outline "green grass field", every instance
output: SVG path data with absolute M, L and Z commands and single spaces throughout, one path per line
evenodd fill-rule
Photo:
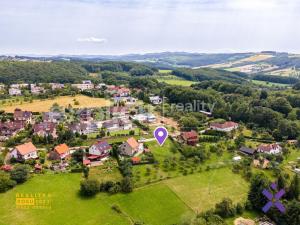
M 291 86 L 287 84 L 275 83 L 269 82 L 256 80 L 252 80 L 252 83 L 259 85 L 270 87 L 274 87 L 272 86 L 279 87 L 287 87 Z
M 193 84 L 197 82 L 185 80 L 175 79 L 156 79 L 160 82 L 164 82 L 171 85 L 187 86 L 191 86 Z
M 160 82 L 164 82 L 171 85 L 188 86 L 190 86 L 195 83 L 197 82 L 185 80 L 180 78 L 173 75 L 165 75 L 163 76 L 154 76 L 152 77 L 156 79 Z
M 139 189 L 128 195 L 121 194 L 110 196 L 106 194 L 98 194 L 95 198 L 87 199 L 83 199 L 78 195 L 79 183 L 81 179 L 81 174 L 58 174 L 54 175 L 42 175 L 33 178 L 26 183 L 15 188 L 4 194 L 0 194 L 0 225 L 92 225 L 96 224 L 107 225 L 124 225 L 131 224 L 131 221 L 142 221 L 146 224 L 159 225 L 163 224 L 167 225 L 176 223 L 180 221 L 182 217 L 194 214 L 165 184 L 159 184 Z M 40 193 L 51 194 L 52 198 L 51 209 L 16 209 L 16 193 L 22 194 L 31 193 Z M 111 209 L 111 205 L 119 205 L 124 214 L 120 214 Z
M 216 203 L 221 201 L 225 197 L 229 197 L 235 202 L 244 201 L 247 195 L 248 185 L 239 175 L 234 174 L 227 168 L 223 168 L 167 180 L 154 184 L 135 189 L 133 193 L 125 195 L 126 194 L 109 195 L 102 193 L 93 198 L 87 199 L 83 198 L 78 195 L 79 183 L 82 178 L 82 174 L 53 174 L 39 175 L 32 178 L 24 184 L 20 185 L 4 194 L 0 194 L 0 225 L 59 225 L 63 224 L 70 225 L 91 225 L 98 224 L 125 225 L 130 224 L 134 221 L 138 221 L 153 225 L 169 225 L 177 223 L 185 219 L 195 215 L 195 213 L 212 208 Z M 21 194 L 35 194 L 39 193 L 44 194 L 51 194 L 51 209 L 22 209 L 16 208 L 16 193 Z M 123 213 L 117 213 L 110 207 L 117 204 Z
M 168 180 L 164 182 L 177 194 L 177 196 L 181 199 L 195 211 L 198 212 L 207 210 L 212 208 L 225 197 L 229 197 L 236 203 L 245 201 L 247 197 L 248 189 L 248 183 L 239 175 L 232 173 L 229 168 L 223 168 L 221 169 L 217 169 L 202 173 Z

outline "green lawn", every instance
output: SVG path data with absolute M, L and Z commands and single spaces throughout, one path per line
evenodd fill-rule
M 84 199 L 78 196 L 79 183 L 81 179 L 81 174 L 57 174 L 53 175 L 43 175 L 34 177 L 24 184 L 20 185 L 6 193 L 0 195 L 0 225 L 59 225 L 63 224 L 68 225 L 93 225 L 97 224 L 106 225 L 125 225 L 130 224 L 130 221 L 142 221 L 147 224 L 158 225 L 162 224 L 166 225 L 180 222 L 181 218 L 190 215 L 194 214 L 165 184 L 159 184 L 136 190 L 132 193 L 127 195 L 121 194 L 110 196 L 106 194 L 98 194 L 95 198 L 89 199 Z M 24 194 L 29 193 L 43 193 L 52 195 L 52 200 L 51 209 L 16 209 L 16 193 Z M 119 214 L 112 210 L 111 206 L 116 204 L 119 205 L 125 214 Z
M 239 202 L 243 202 L 246 200 L 248 191 L 248 184 L 240 175 L 232 173 L 229 168 L 223 168 L 221 169 L 217 169 L 202 173 L 168 180 L 164 182 L 177 194 L 177 196 L 180 198 L 195 211 L 204 211 L 209 209 L 214 208 L 215 204 L 221 201 L 224 197 L 228 197 L 232 199 L 235 203 Z
M 160 82 L 164 82 L 171 85 L 187 86 L 191 86 L 193 84 L 197 82 L 185 80 L 175 79 L 156 79 Z
M 292 86 L 287 84 L 275 83 L 269 82 L 256 80 L 252 80 L 252 83 L 259 85 L 270 87 L 274 86 L 281 87 L 285 87 Z

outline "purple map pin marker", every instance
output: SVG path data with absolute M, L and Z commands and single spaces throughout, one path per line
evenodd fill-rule
M 165 141 L 166 140 L 168 136 L 168 132 L 166 128 L 164 127 L 158 127 L 154 130 L 153 134 L 157 141 L 160 145 L 161 147 Z

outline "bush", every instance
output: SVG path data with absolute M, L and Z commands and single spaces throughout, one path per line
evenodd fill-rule
M 237 203 L 236 208 L 236 213 L 240 215 L 243 214 L 244 210 L 244 207 L 241 203 Z
M 129 193 L 133 191 L 133 182 L 131 178 L 130 177 L 126 177 L 122 180 L 121 184 L 121 188 L 122 192 L 127 193 Z
M 16 185 L 16 181 L 10 179 L 9 175 L 6 173 L 2 171 L 0 171 L 0 193 L 5 192 L 10 189 L 14 187 Z
M 235 206 L 234 208 L 232 200 L 228 198 L 224 198 L 221 202 L 216 204 L 215 209 L 215 213 L 223 218 L 231 217 L 235 215 L 236 211 Z
M 12 171 L 11 170 L 10 178 L 15 181 L 17 182 L 15 183 L 24 183 L 28 178 L 30 169 L 28 165 L 17 165 L 17 167 L 16 165 Z
M 93 196 L 97 194 L 99 190 L 99 182 L 96 180 L 83 180 L 85 181 L 81 181 L 80 186 L 80 191 L 81 195 L 86 196 Z

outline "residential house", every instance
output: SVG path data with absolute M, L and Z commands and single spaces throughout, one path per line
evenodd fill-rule
M 16 110 L 15 108 L 14 115 L 14 120 L 17 121 L 24 121 L 28 124 L 31 124 L 32 122 L 32 112 L 28 111 L 22 111 L 22 110 L 17 108 Z
M 130 97 L 120 97 L 116 96 L 112 99 L 114 100 L 114 104 L 115 104 L 119 105 L 117 104 L 124 103 L 126 105 L 132 105 L 136 103 L 137 101 L 137 99 L 133 97 L 129 96 Z
M 143 143 L 138 143 L 135 138 L 132 137 L 119 146 L 119 150 L 122 155 L 131 156 L 132 156 L 139 152 L 143 152 L 144 148 Z
M 116 131 L 121 130 L 120 123 L 119 124 L 119 119 L 113 119 L 111 120 L 105 121 L 102 126 L 102 127 L 107 129 L 107 130 L 111 132 L 112 131 Z
M 58 123 L 62 121 L 64 117 L 63 113 L 59 112 L 46 112 L 44 113 L 43 114 L 43 121 L 46 122 Z
M 94 88 L 99 89 L 101 89 L 107 86 L 106 85 L 105 83 L 101 83 L 99 84 Z
M 23 83 L 19 84 L 12 84 L 11 83 L 10 88 L 17 88 L 15 89 L 25 88 L 29 86 L 30 85 L 26 83 Z
M 227 132 L 229 132 L 238 128 L 239 124 L 231 121 L 228 121 L 224 123 L 211 123 L 210 125 L 210 129 L 218 131 Z
M 133 116 L 131 116 L 131 117 L 132 120 L 136 120 L 140 122 L 151 123 L 157 122 L 156 121 L 156 116 L 150 113 L 144 113 L 142 114 L 137 114 Z
M 31 93 L 35 95 L 37 95 L 45 92 L 45 89 L 42 87 L 36 86 L 35 84 L 31 84 L 30 87 L 31 89 Z
M 114 96 L 121 97 L 126 97 L 130 95 L 130 89 L 122 87 L 118 88 L 115 94 L 114 95 Z
M 262 144 L 258 146 L 257 151 L 257 152 L 269 154 L 278 154 L 282 152 L 282 148 L 279 144 L 275 143 L 276 144 Z
M 51 135 L 53 138 L 57 138 L 58 137 L 56 131 L 56 124 L 51 122 L 43 122 L 33 125 L 34 135 L 37 135 L 41 137 L 46 137 Z
M 16 88 L 9 88 L 9 95 L 14 96 L 20 96 L 22 93 L 20 89 Z
M 93 120 L 93 114 L 92 110 L 88 109 L 81 109 L 83 110 L 79 110 L 77 113 L 79 116 L 81 121 L 89 121 Z
M 16 146 L 13 150 L 11 150 L 10 154 L 11 158 L 14 158 L 18 160 L 23 160 L 34 159 L 38 158 L 37 150 L 35 146 L 30 142 L 24 144 Z
M 81 91 L 94 89 L 94 84 L 89 80 L 85 80 L 80 84 L 72 84 L 72 87 L 74 87 L 81 90 Z
M 98 127 L 96 123 L 90 122 L 85 123 L 81 122 L 79 123 L 73 123 L 68 126 L 70 130 L 74 133 L 78 133 L 82 135 L 83 134 L 87 135 L 88 134 L 93 133 L 97 131 L 98 131 Z
M 157 105 L 162 103 L 162 98 L 159 96 L 150 96 L 149 98 L 151 103 L 154 105 Z
M 117 118 L 118 119 L 114 119 L 106 121 L 103 123 L 102 127 L 107 129 L 107 130 L 111 132 L 112 131 L 125 130 L 129 130 L 133 128 L 131 121 L 127 119 L 123 119 Z
M 114 107 L 110 107 L 110 113 L 112 117 L 125 117 L 126 115 L 127 113 L 128 115 L 129 111 L 127 107 L 117 106 L 112 106 Z
M 89 154 L 88 158 L 89 160 L 93 160 L 98 159 L 96 160 L 103 159 L 109 156 L 109 154 L 112 149 L 112 147 L 105 141 L 98 141 L 98 142 L 92 145 L 89 149 Z
M 198 134 L 196 131 L 192 130 L 193 131 L 186 132 L 182 132 L 180 135 L 180 139 L 186 144 L 191 145 L 193 146 L 197 144 L 199 139 Z
M 25 123 L 24 121 L 10 121 L 6 122 L 0 122 L 0 134 L 1 140 L 5 140 L 10 137 L 15 135 L 20 131 L 24 129 L 26 124 Z
M 64 88 L 64 84 L 58 83 L 50 83 L 51 87 L 52 90 L 63 89 Z
M 55 146 L 52 154 L 52 157 L 56 159 L 64 159 L 70 156 L 70 151 L 69 147 L 65 144 L 62 144 Z
M 247 155 L 252 156 L 255 154 L 256 150 L 254 149 L 243 146 L 244 147 L 242 147 L 238 150 L 243 154 Z

